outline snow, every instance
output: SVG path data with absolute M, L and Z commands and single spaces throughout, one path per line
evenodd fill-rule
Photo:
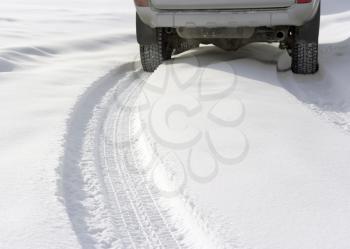
M 227 53 L 208 45 L 179 56 L 163 65 L 153 74 L 141 73 L 134 27 L 134 9 L 132 1 L 98 0 L 3 0 L 0 4 L 0 164 L 0 249 L 37 248 L 189 248 L 349 249 L 350 245 L 350 168 L 350 87 L 348 83 L 350 2 L 344 0 L 323 2 L 320 42 L 320 72 L 313 76 L 297 76 L 288 71 L 289 58 L 274 45 L 252 44 L 234 53 Z
M 1 117 L 0 128 L 0 163 L 1 167 L 0 182 L 0 191 L 1 195 L 0 208 L 1 223 L 0 228 L 0 248 L 79 248 L 79 243 L 68 216 L 65 205 L 60 200 L 58 182 L 60 178 L 58 174 L 60 161 L 63 151 L 62 146 L 68 118 L 76 101 L 94 82 L 120 64 L 136 55 L 131 11 L 133 7 L 131 3 L 118 12 L 119 5 L 113 1 L 105 1 L 102 7 L 100 2 L 88 1 L 0 1 L 0 35 L 1 39 L 0 58 Z M 129 12 L 124 14 L 128 8 Z

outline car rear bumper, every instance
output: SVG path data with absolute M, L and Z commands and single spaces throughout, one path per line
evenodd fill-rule
M 296 4 L 290 7 L 285 8 L 265 9 L 248 9 L 226 10 L 160 10 L 150 7 L 137 7 L 137 11 L 143 22 L 152 27 L 240 27 L 283 26 L 300 26 L 311 19 L 316 14 L 320 0 L 316 0 L 309 4 Z

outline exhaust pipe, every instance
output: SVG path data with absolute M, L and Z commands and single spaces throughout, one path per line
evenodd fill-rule
M 278 31 L 276 34 L 276 40 L 281 41 L 285 40 L 286 36 L 286 33 L 283 31 Z

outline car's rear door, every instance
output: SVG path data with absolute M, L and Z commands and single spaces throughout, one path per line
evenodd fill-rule
M 254 9 L 259 8 L 272 8 L 287 7 L 293 5 L 295 2 L 295 0 L 151 0 L 153 7 L 160 9 L 179 9 L 179 10 L 183 9 L 187 10 L 196 9 L 235 9 L 250 8 Z

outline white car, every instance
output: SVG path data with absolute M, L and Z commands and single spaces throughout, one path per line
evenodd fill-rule
M 282 49 L 287 49 L 292 58 L 292 72 L 299 74 L 315 74 L 318 70 L 318 41 L 320 21 L 320 0 L 196 0 L 135 0 L 137 12 L 137 39 L 140 46 L 140 53 L 143 67 L 145 71 L 152 72 L 165 60 L 170 59 L 173 54 L 177 54 L 192 48 L 198 47 L 200 43 L 207 44 L 213 44 L 225 50 L 235 50 L 247 44 L 254 42 L 279 42 Z

